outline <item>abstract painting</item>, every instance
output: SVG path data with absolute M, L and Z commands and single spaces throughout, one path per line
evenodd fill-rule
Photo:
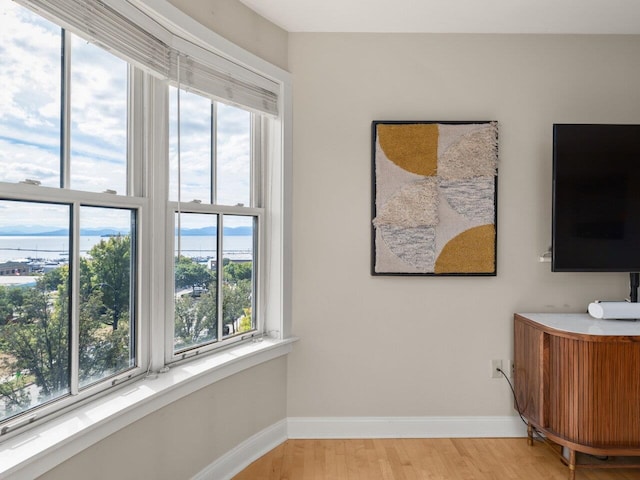
M 373 199 L 372 204 L 372 257 L 371 274 L 378 275 L 496 275 L 498 126 L 496 121 L 443 122 L 429 121 L 373 121 L 372 126 Z

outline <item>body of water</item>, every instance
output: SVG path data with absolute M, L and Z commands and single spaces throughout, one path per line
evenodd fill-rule
M 33 258 L 55 261 L 66 261 L 69 256 L 69 243 L 67 237 L 59 236 L 48 237 L 42 236 L 0 236 L 0 263 Z M 182 236 L 180 244 L 182 256 L 197 258 L 215 257 L 217 241 L 215 236 L 203 236 Z M 226 235 L 224 239 L 224 245 L 223 256 L 231 259 L 248 260 L 252 258 L 253 244 L 253 236 L 234 236 Z M 91 248 L 102 240 L 108 240 L 108 238 L 96 236 L 80 236 L 80 255 L 86 255 Z

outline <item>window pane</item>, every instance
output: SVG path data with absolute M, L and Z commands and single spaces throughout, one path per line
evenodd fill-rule
M 0 0 L 0 16 L 2 23 L 0 30 L 0 43 L 2 50 L 0 57 L 0 141 L 0 181 L 17 182 L 27 178 L 38 180 L 45 186 L 60 187 L 60 145 L 61 85 L 61 29 L 9 0 Z
M 211 155 L 212 133 L 212 106 L 210 100 L 199 95 L 180 90 L 180 198 L 178 198 L 178 103 L 177 88 L 170 87 L 170 137 L 169 144 L 170 166 L 170 200 L 189 202 L 195 199 L 199 200 L 203 203 L 211 203 Z
M 69 236 L 70 207 L 61 205 L 0 200 L 0 306 L 0 421 L 61 396 L 69 393 L 69 347 Z
M 249 331 L 256 327 L 253 319 L 254 275 L 253 269 L 254 259 L 255 230 L 253 217 L 224 215 L 225 224 L 223 240 L 223 310 L 224 336 L 228 336 Z
M 80 303 L 79 384 L 82 387 L 135 366 L 135 338 L 132 299 L 134 252 L 134 231 L 132 227 L 135 223 L 134 212 L 125 209 L 103 208 L 83 206 L 80 213 L 81 236 L 80 241 Z
M 216 274 L 217 252 L 217 214 L 200 214 L 182 213 L 176 216 L 176 225 L 180 225 L 181 236 L 175 239 L 174 271 L 175 277 L 175 322 L 174 351 L 180 351 L 217 340 L 217 299 Z
M 71 41 L 71 82 L 70 93 L 71 115 L 71 188 L 85 191 L 102 192 L 108 189 L 123 195 L 127 194 L 127 97 L 128 66 L 126 62 L 74 35 L 70 35 Z
M 218 103 L 217 108 L 217 204 L 230 205 L 242 204 L 246 206 L 251 206 L 251 116 L 249 112 L 236 107 Z

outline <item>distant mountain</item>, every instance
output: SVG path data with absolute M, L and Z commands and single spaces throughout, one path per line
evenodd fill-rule
M 0 236 L 37 236 L 41 237 L 68 236 L 70 232 L 66 229 L 48 230 L 36 227 L 27 228 L 19 226 L 20 227 L 0 227 Z M 109 236 L 126 235 L 126 232 L 121 232 L 114 229 L 81 229 L 80 232 L 81 236 Z
M 46 227 L 31 226 L 27 227 L 19 226 L 9 226 L 5 227 L 0 227 L 0 236 L 39 236 L 43 237 L 64 236 L 68 236 L 69 233 L 67 229 L 51 230 Z M 126 235 L 127 233 L 115 229 L 103 228 L 101 229 L 80 229 L 81 236 L 109 236 Z M 181 229 L 182 236 L 213 236 L 217 235 L 217 227 L 205 227 L 196 229 Z M 228 236 L 251 236 L 253 232 L 253 227 L 225 227 L 224 234 Z
M 182 236 L 213 236 L 217 235 L 217 227 L 204 227 L 202 228 L 194 229 L 190 229 L 182 228 L 181 231 Z M 176 236 L 178 234 L 178 230 L 176 227 L 175 232 Z
M 44 227 L 32 227 L 12 226 L 7 227 L 0 227 L 0 236 L 68 236 L 68 230 L 64 229 L 56 230 L 51 230 Z
M 37 226 L 8 226 L 6 227 L 0 227 L 0 235 L 5 236 L 41 236 L 39 235 L 53 236 L 66 235 L 67 230 L 58 230 L 52 231 L 51 227 Z

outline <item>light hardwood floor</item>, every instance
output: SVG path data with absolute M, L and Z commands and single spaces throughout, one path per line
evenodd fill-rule
M 567 480 L 569 470 L 549 448 L 537 441 L 533 447 L 528 446 L 525 438 L 511 439 L 370 439 L 348 440 L 288 440 L 252 464 L 232 480 L 446 480 Z M 640 480 L 640 469 L 577 469 L 576 480 Z

